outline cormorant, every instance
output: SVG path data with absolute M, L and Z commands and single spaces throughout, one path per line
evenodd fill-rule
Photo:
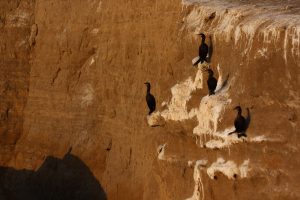
M 209 91 L 209 95 L 213 95 L 215 94 L 215 90 L 217 85 L 217 81 L 215 77 L 214 79 L 214 72 L 210 69 L 206 69 L 207 73 L 208 71 L 209 77 L 208 75 L 207 83 Z
M 208 50 L 208 46 L 205 42 L 206 36 L 202 33 L 198 34 L 200 35 L 202 39 L 201 44 L 199 47 L 199 60 L 193 65 L 196 66 L 199 62 L 202 63 L 205 61 L 207 62 L 207 56 L 208 52 L 209 48 Z
M 235 131 L 229 133 L 228 135 L 230 135 L 234 133 L 237 133 L 238 137 L 244 136 L 247 137 L 245 131 L 246 133 L 246 131 L 248 127 L 247 121 L 242 115 L 242 110 L 240 106 L 237 106 L 233 109 L 238 111 L 236 112 L 238 112 L 236 117 L 234 121 Z M 249 116 L 249 109 L 247 107 L 248 114 L 248 118 Z
M 143 84 L 146 84 L 147 88 L 146 98 L 147 104 L 149 108 L 149 115 L 153 112 L 155 111 L 156 107 L 156 102 L 154 97 L 150 92 L 151 86 L 149 82 L 147 82 Z

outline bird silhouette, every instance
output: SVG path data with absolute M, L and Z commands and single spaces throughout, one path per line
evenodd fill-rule
M 205 69 L 205 71 L 207 71 L 209 75 L 207 81 L 208 88 L 209 92 L 209 96 L 212 95 L 216 94 L 215 93 L 215 90 L 217 86 L 217 80 L 218 79 L 214 78 L 214 74 L 213 70 L 209 69 Z
M 237 110 L 237 115 L 234 121 L 235 130 L 229 133 L 228 135 L 230 135 L 234 133 L 238 133 L 237 134 L 239 138 L 242 136 L 243 136 L 247 137 L 246 132 L 246 131 L 248 127 L 248 123 L 246 119 L 242 115 L 242 108 L 239 106 L 237 106 L 233 109 L 236 110 Z M 248 116 L 247 118 L 250 118 L 250 115 L 249 108 L 247 108 Z
M 201 42 L 200 46 L 199 47 L 199 59 L 198 61 L 194 63 L 194 67 L 195 66 L 200 62 L 202 64 L 205 60 L 207 63 L 207 57 L 209 49 L 207 44 L 205 42 L 206 36 L 202 33 L 198 34 L 200 35 L 202 39 Z
M 147 114 L 151 115 L 151 113 L 153 113 L 155 111 L 156 107 L 156 102 L 155 98 L 150 92 L 151 86 L 149 82 L 147 82 L 143 84 L 146 84 L 147 88 L 146 99 L 147 104 L 149 108 L 149 113 Z

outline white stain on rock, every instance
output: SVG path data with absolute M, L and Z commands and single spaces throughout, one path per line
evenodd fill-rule
M 225 81 L 223 78 L 223 76 L 219 66 L 218 67 L 219 77 L 215 95 L 207 96 L 203 97 L 198 108 L 192 109 L 191 112 L 195 113 L 196 117 L 197 117 L 198 125 L 194 128 L 193 133 L 196 135 L 200 136 L 208 134 L 213 135 L 216 133 L 217 129 L 218 123 L 222 118 L 223 113 L 225 110 L 226 106 L 230 104 L 231 103 L 231 99 L 229 99 L 229 96 L 228 91 L 230 83 L 224 86 L 223 84 Z
M 166 155 L 166 151 L 165 153 L 167 144 L 166 142 L 165 144 L 161 145 L 157 148 L 158 158 L 160 160 L 170 162 L 175 162 L 179 161 L 175 155 L 171 156 L 173 155 L 170 156 Z
M 194 80 L 190 77 L 184 81 L 175 85 L 171 89 L 172 97 L 170 102 L 164 102 L 164 107 L 167 107 L 163 111 L 157 112 L 150 117 L 148 117 L 148 123 L 151 127 L 156 124 L 161 124 L 163 120 L 161 118 L 165 120 L 181 121 L 197 117 L 198 125 L 192 130 L 195 135 L 201 136 L 209 134 L 213 136 L 216 133 L 218 124 L 225 110 L 226 106 L 231 103 L 231 99 L 229 97 L 228 91 L 230 84 L 228 81 L 228 77 L 224 78 L 221 70 L 219 66 L 217 67 L 219 76 L 218 81 L 217 87 L 214 95 L 208 96 L 204 96 L 201 101 L 199 106 L 188 111 L 187 108 L 187 104 L 190 99 L 192 94 L 195 90 L 203 88 L 203 74 L 202 69 L 207 66 L 199 64 L 197 73 Z M 224 82 L 228 82 L 225 86 Z
M 90 106 L 93 102 L 94 96 L 94 90 L 91 84 L 86 84 L 82 89 L 81 104 L 81 108 Z
M 163 117 L 161 116 L 159 111 L 153 113 L 152 114 L 147 116 L 147 121 L 149 126 L 153 127 L 157 126 L 161 126 L 165 125 L 165 121 Z
M 9 27 L 20 27 L 29 26 L 30 24 L 31 14 L 25 9 L 18 9 L 12 13 L 9 13 L 6 17 L 6 26 Z
M 269 6 L 268 9 L 255 5 L 247 4 L 230 3 L 218 0 L 214 1 L 200 0 L 183 0 L 182 2 L 183 6 L 192 6 L 189 13 L 184 19 L 184 25 L 182 29 L 187 28 L 192 34 L 201 30 L 205 30 L 206 33 L 212 33 L 219 38 L 223 38 L 229 43 L 233 37 L 235 45 L 243 45 L 244 50 L 243 55 L 249 55 L 249 53 L 252 48 L 253 42 L 256 36 L 260 35 L 263 37 L 263 41 L 259 44 L 261 48 L 266 47 L 270 44 L 275 44 L 281 40 L 285 42 L 282 43 L 283 57 L 287 64 L 287 55 L 291 55 L 299 65 L 300 47 L 300 26 L 299 13 L 290 13 L 288 9 L 284 11 L 275 6 Z M 243 38 L 244 42 L 240 42 Z
M 211 149 L 218 149 L 227 148 L 234 144 L 239 143 L 244 141 L 243 138 L 239 138 L 235 135 L 237 134 L 227 135 L 227 134 L 235 130 L 235 128 L 233 127 L 231 128 L 225 129 L 225 130 L 221 132 L 217 132 L 213 133 L 213 139 L 212 139 L 205 143 L 205 147 Z
M 207 173 L 210 178 L 213 179 L 215 178 L 215 174 L 218 172 L 220 172 L 225 175 L 228 179 L 234 179 L 238 177 L 242 178 L 246 178 L 248 176 L 248 172 L 250 171 L 249 165 L 250 161 L 249 159 L 244 161 L 239 167 L 235 162 L 231 161 L 227 161 L 227 162 L 222 158 L 218 158 L 216 162 L 212 163 L 212 165 L 207 169 Z
M 190 100 L 192 96 L 191 95 L 195 90 L 204 88 L 203 87 L 203 82 L 202 65 L 199 65 L 199 68 L 197 72 L 196 76 L 194 80 L 190 77 L 184 81 L 180 83 L 177 84 L 171 88 L 171 92 L 172 96 L 171 101 L 166 104 L 167 108 L 161 112 L 161 116 L 165 119 L 167 120 L 182 121 L 184 120 L 193 118 L 195 115 L 195 113 L 189 113 L 187 109 L 187 104 L 189 100 Z
M 221 149 L 228 148 L 233 145 L 238 143 L 242 143 L 244 142 L 249 143 L 253 143 L 272 142 L 281 142 L 282 140 L 277 138 L 271 139 L 273 138 L 267 138 L 266 136 L 262 135 L 247 138 L 245 137 L 238 138 L 236 134 L 229 135 L 227 134 L 235 130 L 234 126 L 230 128 L 228 128 L 223 131 L 214 133 L 212 139 L 205 143 L 205 147 L 211 149 Z
M 245 160 L 242 164 L 238 166 L 235 162 L 231 161 L 227 161 L 227 162 L 222 158 L 218 158 L 216 162 L 212 163 L 208 168 L 207 166 L 209 161 L 205 160 L 189 161 L 188 163 L 189 167 L 194 166 L 194 174 L 193 176 L 195 183 L 193 195 L 189 198 L 185 199 L 186 200 L 204 200 L 205 198 L 205 194 L 204 187 L 202 179 L 201 172 L 206 170 L 207 175 L 212 179 L 214 179 L 217 172 L 219 172 L 225 175 L 228 179 L 243 178 L 247 178 L 247 177 L 249 173 L 250 169 L 249 165 L 250 161 L 249 159 Z
M 198 160 L 194 163 L 189 161 L 189 165 L 195 164 L 194 165 L 194 175 L 193 175 L 195 183 L 194 190 L 192 197 L 185 199 L 188 200 L 204 200 L 205 198 L 204 186 L 202 181 L 201 172 L 207 164 L 208 161 L 206 160 Z
M 268 59 L 267 51 L 268 53 L 267 48 L 261 48 L 263 49 L 259 49 L 255 55 L 254 57 L 255 59 L 260 58 Z
M 99 28 L 95 28 L 91 30 L 91 34 L 94 36 L 98 34 L 99 32 Z

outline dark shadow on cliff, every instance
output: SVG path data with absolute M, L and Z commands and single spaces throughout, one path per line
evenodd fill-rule
M 70 151 L 61 159 L 49 156 L 38 170 L 39 171 L 21 170 L 17 170 L 10 168 L 0 167 L 0 199 L 3 200 L 107 200 L 106 195 L 100 184 L 86 165 L 77 157 L 71 154 L 71 148 Z

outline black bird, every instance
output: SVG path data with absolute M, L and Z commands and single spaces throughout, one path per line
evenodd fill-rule
M 215 90 L 217 85 L 217 81 L 215 77 L 214 79 L 214 72 L 210 69 L 206 69 L 206 71 L 207 71 L 209 75 L 207 81 L 207 83 L 209 91 L 209 96 L 212 95 L 216 94 L 215 93 Z
M 248 129 L 248 124 L 246 119 L 242 116 L 242 110 L 240 106 L 236 106 L 236 107 L 233 109 L 238 111 L 236 112 L 238 112 L 236 117 L 234 121 L 235 131 L 229 133 L 228 135 L 230 135 L 234 133 L 238 133 L 237 134 L 239 138 L 242 136 L 243 136 L 247 137 L 245 131 L 246 133 L 247 127 Z M 250 114 L 249 115 L 249 110 L 247 107 L 248 117 L 246 118 L 249 118 Z
M 153 112 L 155 111 L 156 107 L 156 102 L 154 97 L 150 92 L 151 86 L 149 82 L 147 82 L 143 84 L 146 84 L 147 88 L 146 99 L 147 104 L 149 108 L 149 115 Z
M 201 44 L 199 47 L 199 60 L 193 65 L 196 66 L 200 61 L 201 65 L 205 60 L 207 63 L 207 55 L 209 50 L 208 46 L 205 42 L 206 36 L 202 33 L 198 34 L 200 35 L 202 39 Z

